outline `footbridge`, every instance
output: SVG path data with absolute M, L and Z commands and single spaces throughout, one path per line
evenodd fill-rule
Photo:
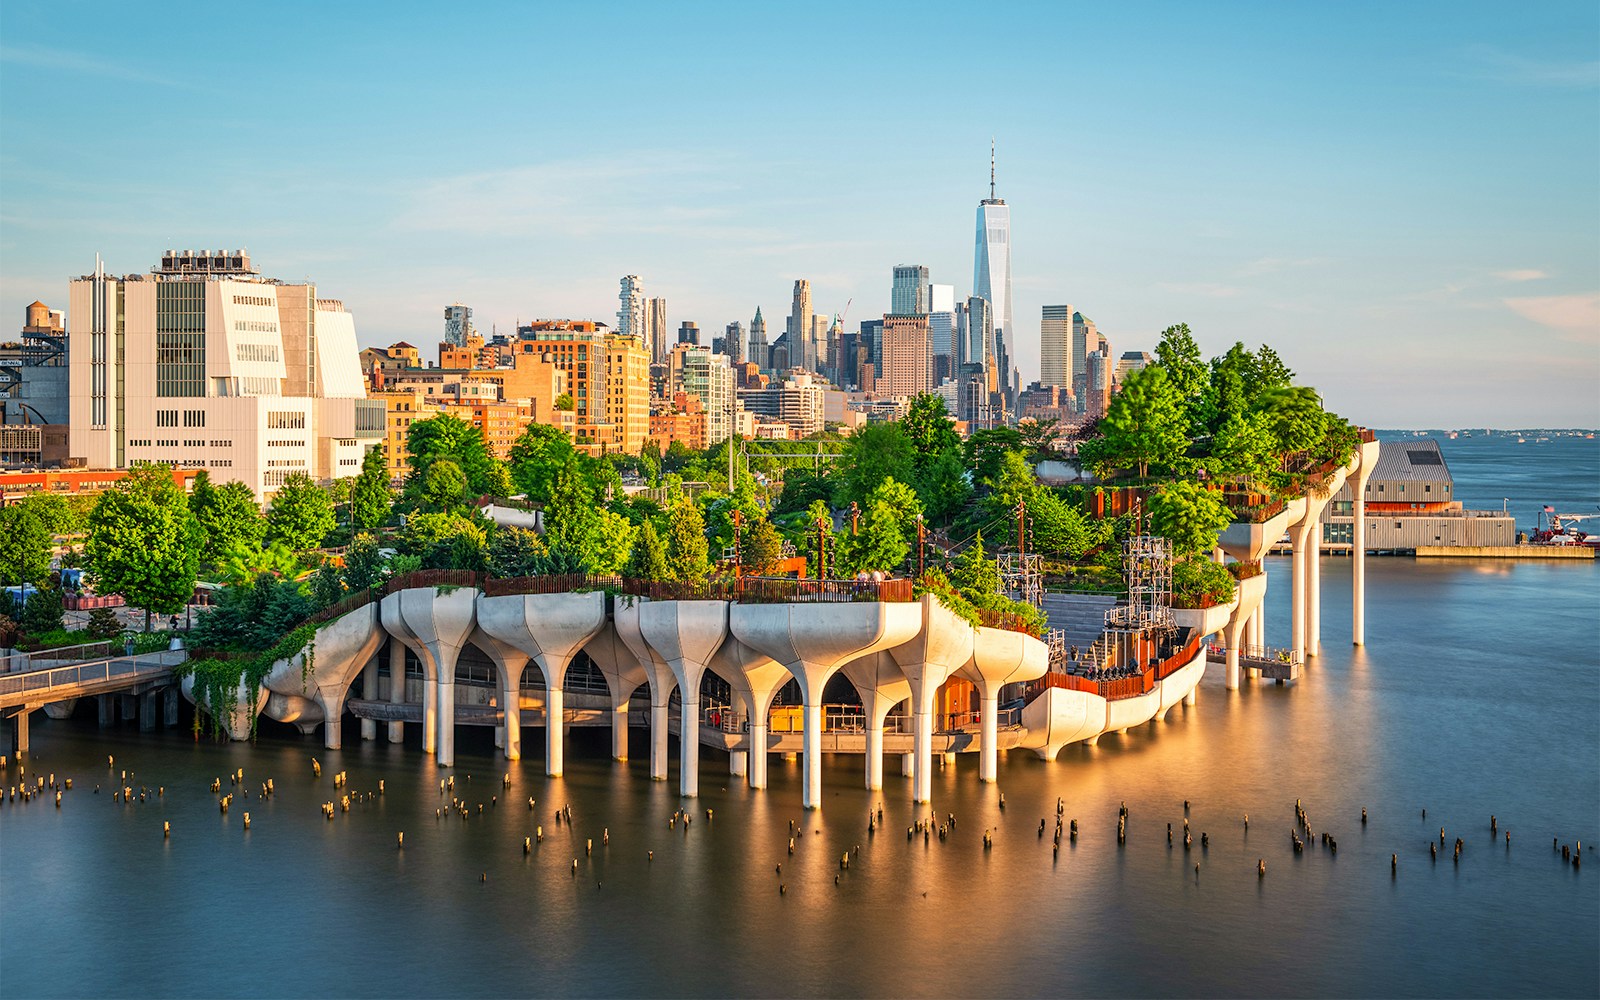
M 145 654 L 116 657 L 105 656 L 67 664 L 38 657 L 19 656 L 5 657 L 5 665 L 19 667 L 0 673 L 0 715 L 12 721 L 11 752 L 23 756 L 29 751 L 29 715 L 42 707 L 61 717 L 69 715 L 80 697 L 99 697 L 102 724 L 107 723 L 114 708 L 113 699 L 121 697 L 124 717 L 132 718 L 136 699 L 140 705 L 139 716 L 142 728 L 153 729 L 159 713 L 168 725 L 176 723 L 177 693 L 173 685 L 173 668 L 188 659 L 185 649 L 174 649 Z

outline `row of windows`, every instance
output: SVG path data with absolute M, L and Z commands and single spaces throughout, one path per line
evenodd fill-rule
M 211 448 L 232 448 L 234 443 L 230 440 L 213 440 L 208 443 Z
M 264 486 L 269 489 L 283 486 L 292 473 L 285 470 L 271 470 L 264 473 Z
M 241 394 L 253 396 L 276 396 L 281 395 L 281 381 L 275 378 L 261 377 L 241 377 L 239 381 Z
M 255 332 L 278 333 L 278 324 L 274 321 L 244 320 L 236 320 L 234 326 L 235 332 Z
M 305 468 L 306 466 L 304 459 L 272 459 L 267 462 L 268 467 L 275 468 Z
M 280 361 L 279 346 L 271 344 L 255 344 L 241 343 L 236 346 L 236 360 L 243 362 L 268 362 L 275 363 Z
M 232 460 L 226 459 L 214 459 L 209 461 L 208 465 L 213 468 L 230 468 L 233 464 Z
M 266 443 L 268 447 L 306 447 L 308 443 L 303 440 L 293 439 L 269 439 Z
M 269 411 L 267 415 L 267 428 L 272 429 L 304 429 L 306 425 L 306 414 L 302 411 Z
M 188 428 L 205 427 L 205 410 L 183 410 L 181 414 L 182 426 Z M 180 410 L 156 410 L 156 427 L 179 427 Z
M 251 305 L 272 306 L 276 305 L 275 297 L 247 295 L 233 295 L 233 303 L 237 305 Z
M 1376 483 L 1377 491 L 1380 494 L 1385 492 L 1385 483 Z M 1432 489 L 1432 484 L 1424 483 L 1423 488 L 1425 493 L 1431 493 Z M 1405 484 L 1398 484 L 1398 493 L 1405 493 L 1406 489 Z M 1372 491 L 1372 486 L 1370 483 L 1367 488 L 1366 492 L 1370 494 Z M 1449 492 L 1449 485 L 1444 485 L 1443 492 Z

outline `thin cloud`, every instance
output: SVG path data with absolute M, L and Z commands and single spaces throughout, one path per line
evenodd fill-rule
M 1495 272 L 1493 276 L 1503 281 L 1514 282 L 1522 282 L 1547 279 L 1549 275 L 1544 271 L 1536 269 L 1514 269 L 1503 271 Z
M 11 46 L 0 46 L 0 62 L 39 69 L 103 77 L 175 87 L 183 85 L 174 80 L 104 59 L 73 51 L 36 47 L 22 48 Z
M 1533 59 L 1483 44 L 1467 47 L 1461 64 L 1466 70 L 1452 69 L 1455 74 L 1495 80 L 1518 85 L 1566 88 L 1600 88 L 1600 60 Z
M 1318 265 L 1325 262 L 1327 258 L 1305 258 L 1299 259 L 1272 257 L 1264 257 L 1248 263 L 1237 271 L 1237 277 L 1253 277 Z
M 1578 294 L 1572 295 L 1508 298 L 1502 300 L 1507 307 L 1530 321 L 1565 334 L 1578 334 L 1575 339 L 1586 342 L 1600 341 L 1600 294 Z
M 1175 294 L 1211 298 L 1231 298 L 1242 294 L 1242 289 L 1232 286 L 1211 282 L 1192 282 L 1190 283 L 1161 283 L 1157 285 L 1160 290 Z

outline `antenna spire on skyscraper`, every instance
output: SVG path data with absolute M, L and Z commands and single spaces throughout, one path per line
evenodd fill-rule
M 995 190 L 995 141 L 992 137 L 991 142 L 991 193 L 990 197 L 993 201 L 996 197 Z

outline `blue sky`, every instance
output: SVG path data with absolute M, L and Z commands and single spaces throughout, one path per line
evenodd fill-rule
M 1025 381 L 1037 377 L 1039 307 L 1067 301 L 1096 320 L 1115 350 L 1149 349 L 1163 326 L 1186 320 L 1208 353 L 1269 341 L 1337 410 L 1368 425 L 1600 425 L 1600 9 L 1594 4 L 982 4 L 298 5 L 158 9 L 6 0 L 0 21 L 0 332 L 35 298 L 63 307 L 68 276 L 90 271 L 97 251 L 117 273 L 148 270 L 164 248 L 247 248 L 268 275 L 312 280 L 355 312 L 361 342 L 434 344 L 450 301 L 472 304 L 481 329 L 536 316 L 615 318 L 618 277 L 631 272 L 703 331 L 750 318 L 758 304 L 778 329 L 796 277 L 812 278 L 816 307 L 858 320 L 887 310 L 893 265 L 920 262 L 963 295 L 970 291 L 975 203 L 986 193 L 990 137 L 999 143 L 999 193 L 1012 205 L 1017 353 Z

